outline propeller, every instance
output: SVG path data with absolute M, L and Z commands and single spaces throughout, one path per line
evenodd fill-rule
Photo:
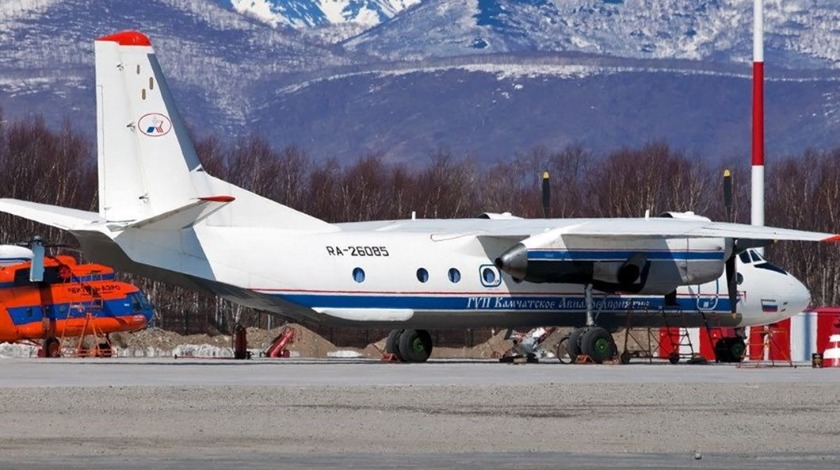
M 550 176 L 548 171 L 544 171 L 542 177 L 542 198 L 543 214 L 544 218 L 550 218 Z
M 737 313 L 737 303 L 738 299 L 737 284 L 737 266 L 736 262 L 737 250 L 737 240 L 733 240 L 732 252 L 725 265 L 725 269 L 727 282 L 727 289 L 730 303 L 731 313 Z M 733 222 L 732 209 L 733 204 L 732 185 L 732 176 L 730 170 L 726 169 L 723 176 L 723 187 L 724 205 L 726 213 L 726 222 Z

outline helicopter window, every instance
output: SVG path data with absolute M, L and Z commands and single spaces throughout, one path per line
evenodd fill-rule
M 744 264 L 750 264 L 751 262 L 750 258 L 749 257 L 749 253 L 747 252 L 743 252 L 739 254 L 740 261 Z
M 151 309 L 152 307 L 150 303 L 146 297 L 140 292 L 135 292 L 137 293 L 130 294 L 129 298 L 134 312 L 139 312 L 143 310 Z
M 52 284 L 64 282 L 59 273 L 59 266 L 53 266 L 49 267 L 45 267 L 44 270 L 43 279 L 42 283 L 48 284 Z M 30 272 L 30 268 L 23 268 L 15 271 L 14 282 L 14 286 L 24 286 L 33 284 L 29 281 Z

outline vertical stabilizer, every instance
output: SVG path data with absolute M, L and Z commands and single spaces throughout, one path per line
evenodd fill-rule
M 128 221 L 142 219 L 166 212 L 186 204 L 207 193 L 207 181 L 182 121 L 173 101 L 149 40 L 145 35 L 137 32 L 125 32 L 99 38 L 95 43 L 97 106 L 100 215 L 109 221 Z
M 148 37 L 134 30 L 97 38 L 95 42 L 99 186 L 99 213 L 108 222 L 125 226 L 140 224 L 150 228 L 170 227 L 175 221 L 164 221 L 168 217 L 177 217 L 177 222 L 189 225 L 188 216 L 195 215 L 194 224 L 207 217 L 207 224 L 214 225 L 281 228 L 295 230 L 322 230 L 334 228 L 325 222 L 274 202 L 206 174 L 201 166 L 194 147 L 172 97 Z M 199 210 L 196 205 L 199 201 L 216 203 L 213 211 Z

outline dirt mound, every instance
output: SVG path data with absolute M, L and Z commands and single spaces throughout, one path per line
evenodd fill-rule
M 111 340 L 114 347 L 134 351 L 155 351 L 166 354 L 189 345 L 233 349 L 232 337 L 228 335 L 214 335 L 202 334 L 184 335 L 157 328 L 150 328 L 139 332 L 129 333 L 116 333 L 111 335 Z M 299 325 L 288 325 L 295 330 L 294 340 L 288 347 L 293 357 L 301 357 L 322 358 L 337 355 L 356 355 L 369 358 L 379 358 L 385 348 L 385 337 L 362 348 L 354 347 L 338 347 L 328 340 L 309 329 Z M 511 341 L 505 339 L 506 330 L 498 330 L 488 340 L 473 347 L 434 347 L 432 358 L 474 358 L 485 359 L 499 357 L 511 347 Z M 249 350 L 256 354 L 264 352 L 281 333 L 285 327 L 280 327 L 269 330 L 256 328 L 247 328 Z M 566 331 L 559 330 L 544 343 L 547 350 L 553 351 L 553 347 Z

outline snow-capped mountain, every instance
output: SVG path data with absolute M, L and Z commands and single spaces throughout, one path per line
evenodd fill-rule
M 445 0 L 426 0 L 421 4 L 399 15 L 389 22 L 349 40 L 345 45 L 349 49 L 372 54 L 387 60 L 422 59 L 435 57 L 501 53 L 572 52 L 639 59 L 681 59 L 744 63 L 752 60 L 752 0 L 464 0 L 456 2 Z M 765 2 L 765 44 L 768 62 L 790 68 L 840 68 L 840 3 L 835 0 L 786 0 Z
M 217 0 L 223 3 L 229 3 L 237 12 L 247 15 L 264 22 L 274 27 L 283 26 L 298 28 L 332 25 L 347 23 L 355 23 L 364 27 L 371 27 L 387 21 L 405 9 L 420 2 L 420 0 Z
M 0 108 L 4 118 L 39 115 L 57 127 L 65 120 L 94 136 L 93 38 L 120 30 L 137 29 L 150 35 L 184 118 L 197 136 L 213 136 L 232 144 L 239 136 L 257 132 L 279 147 L 293 144 L 319 158 L 354 159 L 373 151 L 395 161 L 422 161 L 440 148 L 482 159 L 497 159 L 543 147 L 554 151 L 572 143 L 600 153 L 661 138 L 687 153 L 719 161 L 749 152 L 750 108 L 751 0 L 357 0 L 274 0 L 260 4 L 297 12 L 274 26 L 252 13 L 236 13 L 230 0 L 151 0 L 140 2 L 117 0 L 12 0 L 0 3 Z M 768 155 L 840 147 L 840 4 L 834 0 L 767 0 L 767 145 Z M 373 28 L 354 19 L 375 7 L 385 13 Z

